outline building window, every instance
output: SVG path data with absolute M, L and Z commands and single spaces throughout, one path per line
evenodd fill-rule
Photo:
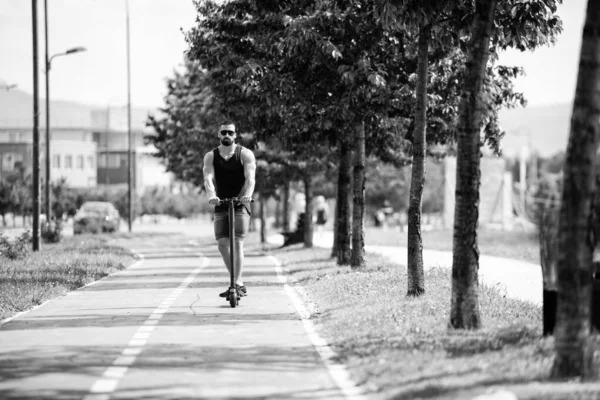
M 106 168 L 107 166 L 107 155 L 105 154 L 99 154 L 97 163 L 99 168 Z
M 65 169 L 72 169 L 73 167 L 72 156 L 70 155 L 66 155 L 65 158 Z
M 76 168 L 79 169 L 83 169 L 84 167 L 84 157 L 82 155 L 78 155 L 76 158 Z
M 17 142 L 17 135 L 19 135 L 15 132 L 10 132 L 9 135 L 9 142 Z
M 120 156 L 117 154 L 109 154 L 108 157 L 108 167 L 111 168 L 119 168 L 120 166 L 120 161 L 121 163 Z
M 58 169 L 62 168 L 61 167 L 61 158 L 60 154 L 54 154 L 52 158 L 52 164 L 53 168 Z
M 87 161 L 88 169 L 94 169 L 95 167 L 94 157 L 90 155 L 90 156 L 87 157 Z

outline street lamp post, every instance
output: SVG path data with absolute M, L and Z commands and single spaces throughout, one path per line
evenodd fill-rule
M 125 1 L 126 8 L 126 33 L 127 55 L 127 119 L 128 141 L 128 150 L 127 154 L 128 164 L 128 174 L 127 172 L 128 180 L 128 231 L 132 233 L 133 209 L 133 167 L 132 142 L 133 142 L 131 126 L 131 85 L 130 81 L 131 71 L 130 48 L 130 26 L 129 5 L 129 1 Z
M 51 173 L 50 130 L 50 98 L 49 91 L 51 62 L 55 57 L 68 55 L 86 51 L 86 48 L 80 46 L 68 49 L 64 52 L 55 54 L 49 58 L 48 45 L 48 8 L 47 6 L 48 0 L 44 0 L 45 16 L 45 53 L 46 75 L 46 85 L 45 89 L 46 95 L 46 112 L 45 153 L 45 206 L 46 222 L 49 223 L 51 219 L 50 183 Z
M 33 219 L 33 227 L 32 250 L 37 252 L 40 246 L 39 213 L 40 209 L 39 198 L 40 193 L 39 168 L 39 104 L 38 81 L 38 64 L 37 9 L 37 0 L 32 0 L 32 37 L 33 59 L 33 169 L 32 173 L 33 183 L 32 193 L 33 199 L 32 203 Z

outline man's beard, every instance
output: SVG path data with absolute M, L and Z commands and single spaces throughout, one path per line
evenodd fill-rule
M 227 137 L 221 139 L 221 144 L 225 146 L 231 146 L 233 144 L 233 140 Z

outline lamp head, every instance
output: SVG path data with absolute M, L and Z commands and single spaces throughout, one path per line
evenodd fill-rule
M 79 46 L 77 47 L 71 48 L 66 51 L 65 54 L 71 54 L 75 53 L 84 52 L 87 50 L 85 47 Z

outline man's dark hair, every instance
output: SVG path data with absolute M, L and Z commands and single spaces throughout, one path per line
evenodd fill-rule
M 234 122 L 230 119 L 225 119 L 221 121 L 220 125 L 234 125 L 234 126 L 236 125 L 235 122 Z

